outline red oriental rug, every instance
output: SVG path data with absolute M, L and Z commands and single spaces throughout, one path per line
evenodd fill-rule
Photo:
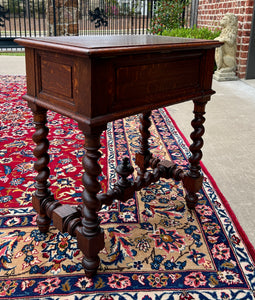
M 36 215 L 31 205 L 31 196 L 34 191 L 33 148 L 32 135 L 34 131 L 31 113 L 22 97 L 26 91 L 25 76 L 0 76 L 0 105 L 1 109 L 0 140 L 0 299 L 84 299 L 110 300 L 121 299 L 164 300 L 219 299 L 223 300 L 244 299 L 255 299 L 255 251 L 237 221 L 227 202 L 204 167 L 203 171 L 205 176 L 196 211 L 191 211 L 186 208 L 182 184 L 173 180 L 162 180 L 136 193 L 133 198 L 125 203 L 114 202 L 111 207 L 105 207 L 100 211 L 101 222 L 105 232 L 106 246 L 100 254 L 101 263 L 98 275 L 91 279 L 85 278 L 81 263 L 82 254 L 77 247 L 76 239 L 61 233 L 52 226 L 48 234 L 43 234 L 38 231 L 35 221 Z M 48 120 L 50 147 L 51 187 L 53 192 L 62 203 L 75 204 L 80 203 L 83 187 L 81 181 L 84 137 L 78 129 L 76 123 L 65 117 L 49 111 Z M 123 155 L 130 157 L 132 164 L 139 144 L 138 117 L 134 116 L 110 123 L 102 136 L 102 155 L 100 162 L 103 168 L 100 180 L 104 191 L 116 181 L 116 174 L 114 170 Z M 173 161 L 185 169 L 188 164 L 189 150 L 185 139 L 165 109 L 153 110 L 150 143 L 153 154 Z

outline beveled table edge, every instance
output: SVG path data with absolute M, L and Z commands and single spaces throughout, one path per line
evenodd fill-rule
M 71 42 L 76 39 L 81 41 L 86 39 L 91 40 L 92 38 L 103 41 L 104 37 L 112 38 L 113 41 L 119 38 L 120 42 L 124 42 L 126 37 L 129 41 L 132 41 L 132 37 L 138 41 L 140 36 L 129 35 L 114 35 L 110 36 L 95 36 L 49 37 L 24 37 L 13 40 L 20 45 L 25 47 L 52 51 L 56 52 L 81 56 L 96 56 L 119 55 L 134 53 L 147 53 L 167 51 L 168 52 L 179 50 L 206 49 L 209 49 L 221 46 L 223 43 L 216 40 L 209 40 L 193 39 L 177 37 L 153 36 L 148 36 L 155 40 L 155 42 L 142 43 L 124 43 L 122 46 L 120 43 L 116 44 L 106 44 L 91 46 L 82 45 L 81 43 L 76 44 Z

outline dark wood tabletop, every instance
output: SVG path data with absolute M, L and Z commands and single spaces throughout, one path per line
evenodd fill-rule
M 100 36 L 77 36 L 43 37 L 38 37 L 34 38 L 32 37 L 17 39 L 14 41 L 25 47 L 32 47 L 43 49 L 49 49 L 67 53 L 70 52 L 77 55 L 95 55 L 110 54 L 120 55 L 124 53 L 136 52 L 141 53 L 156 51 L 170 50 L 188 48 L 188 49 L 197 48 L 203 49 L 215 47 L 219 42 L 208 40 L 163 36 L 147 35 L 108 35 Z

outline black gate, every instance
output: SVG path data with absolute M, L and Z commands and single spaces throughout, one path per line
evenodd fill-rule
M 0 0 L 0 12 L 2 16 L 2 21 L 0 25 L 0 40 L 1 48 L 16 47 L 18 46 L 13 42 L 14 38 L 18 37 L 35 36 L 47 36 L 46 15 L 46 0 Z
M 102 34 L 147 34 L 153 14 L 159 0 L 70 0 L 69 2 L 74 4 L 73 12 L 78 12 L 77 17 L 77 35 Z M 0 48 L 4 48 L 19 47 L 12 41 L 17 37 L 33 36 L 33 37 L 53 35 L 63 35 L 59 30 L 59 24 L 65 13 L 61 0 L 0 0 L 0 14 L 1 18 L 0 25 Z M 199 0 L 192 0 L 190 6 L 186 8 L 182 17 L 189 21 L 189 26 L 195 24 L 194 17 L 194 4 Z M 53 14 L 50 15 L 49 3 L 53 3 Z M 53 18 L 54 25 L 53 28 L 49 26 L 48 21 Z M 72 9 L 70 18 L 72 20 Z

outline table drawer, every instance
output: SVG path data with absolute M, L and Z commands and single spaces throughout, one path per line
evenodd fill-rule
M 187 59 L 180 59 L 176 61 L 166 61 L 158 63 L 148 63 L 143 65 L 123 67 L 116 69 L 116 86 L 115 84 L 116 91 L 112 109 L 117 110 L 127 108 L 136 105 L 140 105 L 164 101 L 168 99 L 171 103 L 171 99 L 177 95 L 179 96 L 188 94 L 190 91 L 199 87 L 200 79 L 200 56 Z

